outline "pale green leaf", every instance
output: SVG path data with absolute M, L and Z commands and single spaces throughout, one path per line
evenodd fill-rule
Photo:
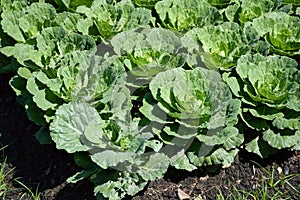
M 190 163 L 188 158 L 185 154 L 184 150 L 182 150 L 179 152 L 174 156 L 170 158 L 170 165 L 173 166 L 177 169 L 181 169 L 189 171 L 193 171 L 193 170 L 197 169 L 195 166 Z
M 294 135 L 285 135 L 279 132 L 280 133 L 275 133 L 275 132 L 269 129 L 261 133 L 263 134 L 263 138 L 268 144 L 274 148 L 278 149 L 287 148 L 292 148 L 295 146 L 299 146 L 300 140 L 300 131 L 296 131 Z
M 89 150 L 89 147 L 84 145 L 80 140 L 83 136 L 85 131 L 90 124 L 101 124 L 101 119 L 97 111 L 87 103 L 79 102 L 72 102 L 72 103 L 61 105 L 57 110 L 53 121 L 50 125 L 50 133 L 53 140 L 55 142 L 58 149 L 65 149 L 67 152 L 72 153 L 80 151 L 85 151 Z
M 104 151 L 96 153 L 93 153 L 91 156 L 92 161 L 93 161 L 102 168 L 105 169 L 109 168 L 110 167 L 115 167 L 119 164 L 121 164 L 125 162 L 126 161 L 130 161 L 134 159 L 134 155 L 136 155 L 132 152 L 120 152 L 109 150 L 104 150 Z

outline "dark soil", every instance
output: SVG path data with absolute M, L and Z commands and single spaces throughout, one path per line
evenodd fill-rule
M 73 157 L 64 151 L 57 150 L 54 145 L 40 145 L 35 138 L 34 135 L 39 128 L 27 119 L 25 109 L 16 102 L 15 94 L 8 84 L 9 80 L 13 75 L 0 75 L 0 147 L 8 145 L 4 150 L 3 157 L 7 157 L 7 163 L 5 170 L 14 169 L 12 174 L 6 178 L 12 180 L 16 178 L 27 186 L 34 192 L 38 189 L 41 194 L 41 199 L 54 200 L 94 200 L 93 191 L 93 185 L 87 181 L 83 181 L 77 184 L 67 184 L 66 179 L 80 170 L 73 162 Z M 256 187 L 261 188 L 263 179 L 267 184 L 271 181 L 271 176 L 264 172 L 263 168 L 269 169 L 269 171 L 274 172 L 274 181 L 280 180 L 283 174 L 300 174 L 300 152 L 287 152 L 283 151 L 282 153 L 264 160 L 245 152 L 241 152 L 232 165 L 225 169 L 200 169 L 189 173 L 170 168 L 164 179 L 160 179 L 149 183 L 146 189 L 133 198 L 129 197 L 126 199 L 142 200 L 181 199 L 185 196 L 189 199 L 194 199 L 197 197 L 204 199 L 216 199 L 216 197 L 221 191 L 225 197 L 228 196 L 234 187 L 240 190 L 247 191 L 251 191 Z M 271 192 L 276 193 L 278 189 L 290 199 L 300 199 L 300 194 L 293 190 L 293 188 L 300 191 L 300 176 L 280 182 Z M 15 190 L 7 193 L 5 199 L 10 200 L 19 200 L 26 190 L 15 182 L 13 182 Z M 250 160 L 257 162 L 262 168 Z M 25 196 L 21 199 L 30 199 Z

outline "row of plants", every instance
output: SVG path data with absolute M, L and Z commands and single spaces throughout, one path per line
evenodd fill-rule
M 200 0 L 196 1 L 182 0 L 97 0 L 93 1 L 61 0 L 40 1 L 18 0 L 1 0 L 0 58 L 0 73 L 12 72 L 16 74 L 9 82 L 16 93 L 18 102 L 25 107 L 28 118 L 42 127 L 35 135 L 41 144 L 55 143 L 56 147 L 73 154 L 75 162 L 84 169 L 67 180 L 73 183 L 87 178 L 95 184 L 94 192 L 97 199 L 120 199 L 128 195 L 134 195 L 145 187 L 149 181 L 163 177 L 170 165 L 178 169 L 191 171 L 203 166 L 229 166 L 241 148 L 265 158 L 281 149 L 300 150 L 300 73 L 298 64 L 300 55 L 300 2 L 284 0 Z

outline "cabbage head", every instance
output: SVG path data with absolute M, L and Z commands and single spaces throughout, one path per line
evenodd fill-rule
M 236 69 L 237 77 L 230 76 L 235 72 L 228 73 L 223 75 L 224 80 L 228 83 L 233 93 L 243 101 L 243 112 L 241 116 L 249 130 L 245 132 L 245 136 L 249 143 L 245 146 L 249 151 L 254 152 L 263 157 L 271 154 L 273 150 L 285 148 L 295 150 L 299 150 L 300 146 L 300 139 L 299 135 L 300 125 L 300 72 L 297 68 L 298 64 L 295 60 L 284 56 L 275 55 L 266 57 L 259 54 L 242 56 L 238 61 Z

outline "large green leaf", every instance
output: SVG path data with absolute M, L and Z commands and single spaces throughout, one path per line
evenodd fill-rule
M 150 155 L 148 159 L 144 159 L 144 163 L 139 166 L 137 166 L 137 172 L 143 179 L 147 181 L 150 181 L 154 180 L 158 178 L 162 178 L 166 172 L 168 168 L 169 164 L 169 159 L 165 154 L 161 153 L 155 153 L 151 155 Z
M 101 124 L 102 120 L 97 111 L 87 103 L 79 102 L 71 102 L 71 103 L 60 106 L 57 110 L 53 121 L 50 125 L 50 133 L 53 140 L 55 142 L 58 149 L 63 149 L 70 153 L 89 150 L 89 147 L 84 145 L 80 140 L 83 136 L 85 131 L 91 124 L 96 124 L 94 125 Z
M 115 167 L 120 163 L 124 163 L 125 161 L 132 160 L 134 159 L 134 155 L 136 155 L 132 152 L 118 152 L 110 150 L 104 150 L 103 152 L 95 153 L 91 155 L 91 157 L 92 161 L 93 161 L 102 168 L 105 169 L 106 169 L 109 167 Z
M 192 152 L 188 152 L 187 155 L 193 165 L 194 164 L 195 166 L 199 166 L 218 165 L 222 165 L 227 166 L 233 163 L 234 159 L 236 156 L 238 152 L 238 149 L 227 151 L 222 148 L 218 148 L 217 150 L 213 151 L 213 153 L 203 156 L 196 156 L 198 155 Z
M 171 157 L 170 161 L 170 165 L 175 167 L 177 169 L 181 169 L 189 171 L 194 171 L 192 170 L 198 169 L 193 165 L 191 164 L 188 158 L 185 154 L 184 150 L 182 150 L 175 155 L 176 156 Z
M 289 148 L 297 150 L 299 150 L 300 136 L 300 131 L 296 131 L 295 134 L 291 135 L 286 135 L 283 133 L 276 133 L 273 131 L 269 129 L 262 133 L 263 134 L 263 138 L 267 143 L 268 141 L 269 145 L 276 149 Z

